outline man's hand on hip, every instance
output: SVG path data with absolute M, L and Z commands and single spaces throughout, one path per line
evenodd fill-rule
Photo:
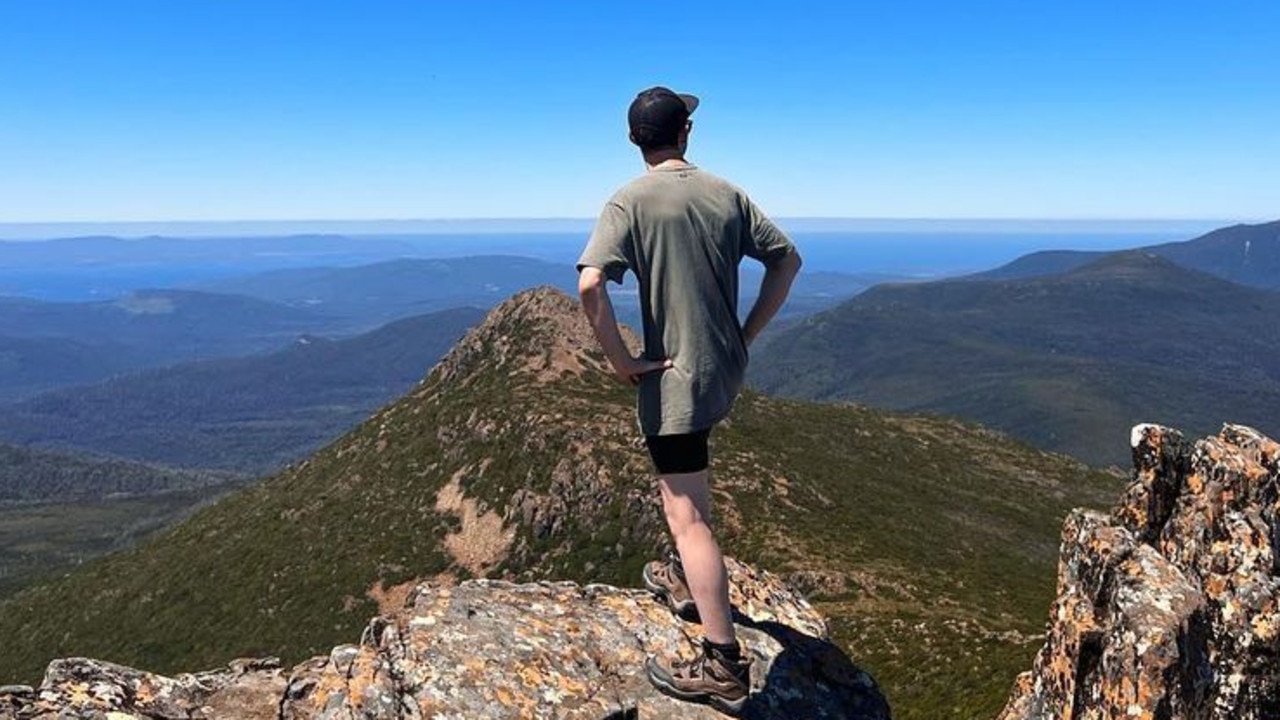
M 616 376 L 622 381 L 632 385 L 638 385 L 644 375 L 655 372 L 660 372 L 673 367 L 673 362 L 669 359 L 651 360 L 641 357 L 632 357 L 628 355 L 619 362 L 611 361 Z

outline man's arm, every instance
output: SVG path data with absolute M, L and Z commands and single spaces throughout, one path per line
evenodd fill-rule
M 749 346 L 777 313 L 789 294 L 792 284 L 802 265 L 802 261 L 798 252 L 793 250 L 765 264 L 766 270 L 761 283 L 759 294 L 743 326 L 745 342 Z
M 620 379 L 633 385 L 638 384 L 642 375 L 672 367 L 672 361 L 668 359 L 656 361 L 633 357 L 625 344 L 618 327 L 614 310 L 606 286 L 606 275 L 598 268 L 588 266 L 581 269 L 579 279 L 579 292 L 583 307 L 597 339 L 616 374 Z

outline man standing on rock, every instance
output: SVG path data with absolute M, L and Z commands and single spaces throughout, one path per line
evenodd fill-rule
M 731 714 L 740 710 L 748 697 L 750 660 L 743 657 L 732 622 L 726 569 L 711 527 L 708 440 L 713 426 L 727 415 L 742 386 L 750 345 L 783 304 L 802 262 L 793 244 L 737 187 L 690 164 L 684 157 L 698 98 L 656 86 L 640 93 L 629 107 L 630 140 L 641 150 L 647 171 L 618 191 L 606 204 L 578 264 L 580 297 L 596 336 L 618 377 L 638 387 L 638 420 L 654 465 L 665 514 L 679 555 L 669 562 L 651 562 L 644 570 L 645 585 L 686 619 L 700 619 L 704 630 L 703 653 L 690 662 L 649 660 L 648 677 L 661 692 L 684 700 L 708 703 Z M 605 280 L 620 282 L 628 269 L 637 277 L 644 335 L 644 353 L 633 358 L 620 335 Z M 766 270 L 757 300 L 743 324 L 738 319 L 738 266 L 743 256 L 762 261 Z

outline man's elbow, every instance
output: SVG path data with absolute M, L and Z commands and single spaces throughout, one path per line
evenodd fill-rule
M 803 263 L 801 256 L 797 250 L 793 249 L 769 263 L 765 268 L 776 273 L 794 276 L 798 273 Z
M 578 290 L 580 297 L 584 302 L 596 298 L 604 289 L 605 278 L 604 274 L 600 269 L 592 267 L 584 267 L 579 274 Z
M 787 256 L 793 274 L 798 273 L 803 264 L 803 260 L 798 250 L 793 249 Z

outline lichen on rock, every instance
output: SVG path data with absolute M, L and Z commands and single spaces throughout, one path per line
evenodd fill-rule
M 1175 430 L 1155 425 L 1139 425 L 1133 432 L 1134 480 L 1111 515 L 1080 511 L 1070 514 L 1064 526 L 1058 577 L 1058 596 L 1051 610 L 1048 635 L 1031 671 L 1020 676 L 1000 720 L 1044 720 L 1064 718 L 1146 718 L 1166 720 L 1275 720 L 1280 717 L 1280 540 L 1280 445 L 1251 428 L 1229 424 L 1216 436 L 1191 443 Z
M 710 708 L 675 701 L 654 691 L 642 670 L 646 656 L 666 654 L 690 656 L 697 646 L 696 629 L 682 622 L 644 591 L 560 582 L 522 584 L 481 579 L 454 585 L 421 584 L 410 594 L 402 610 L 373 619 L 357 645 L 343 645 L 286 671 L 272 660 L 240 660 L 227 669 L 168 678 L 86 658 L 53 662 L 40 688 L 12 688 L 0 694 L 0 719 L 128 718 L 279 718 L 283 720 L 354 718 L 553 718 L 603 720 L 607 718 L 721 718 Z M 735 618 L 742 642 L 755 661 L 752 675 L 753 695 L 741 716 L 749 718 L 802 718 L 841 720 L 889 720 L 889 707 L 873 680 L 828 639 L 825 620 L 802 598 L 768 573 L 728 560 Z

